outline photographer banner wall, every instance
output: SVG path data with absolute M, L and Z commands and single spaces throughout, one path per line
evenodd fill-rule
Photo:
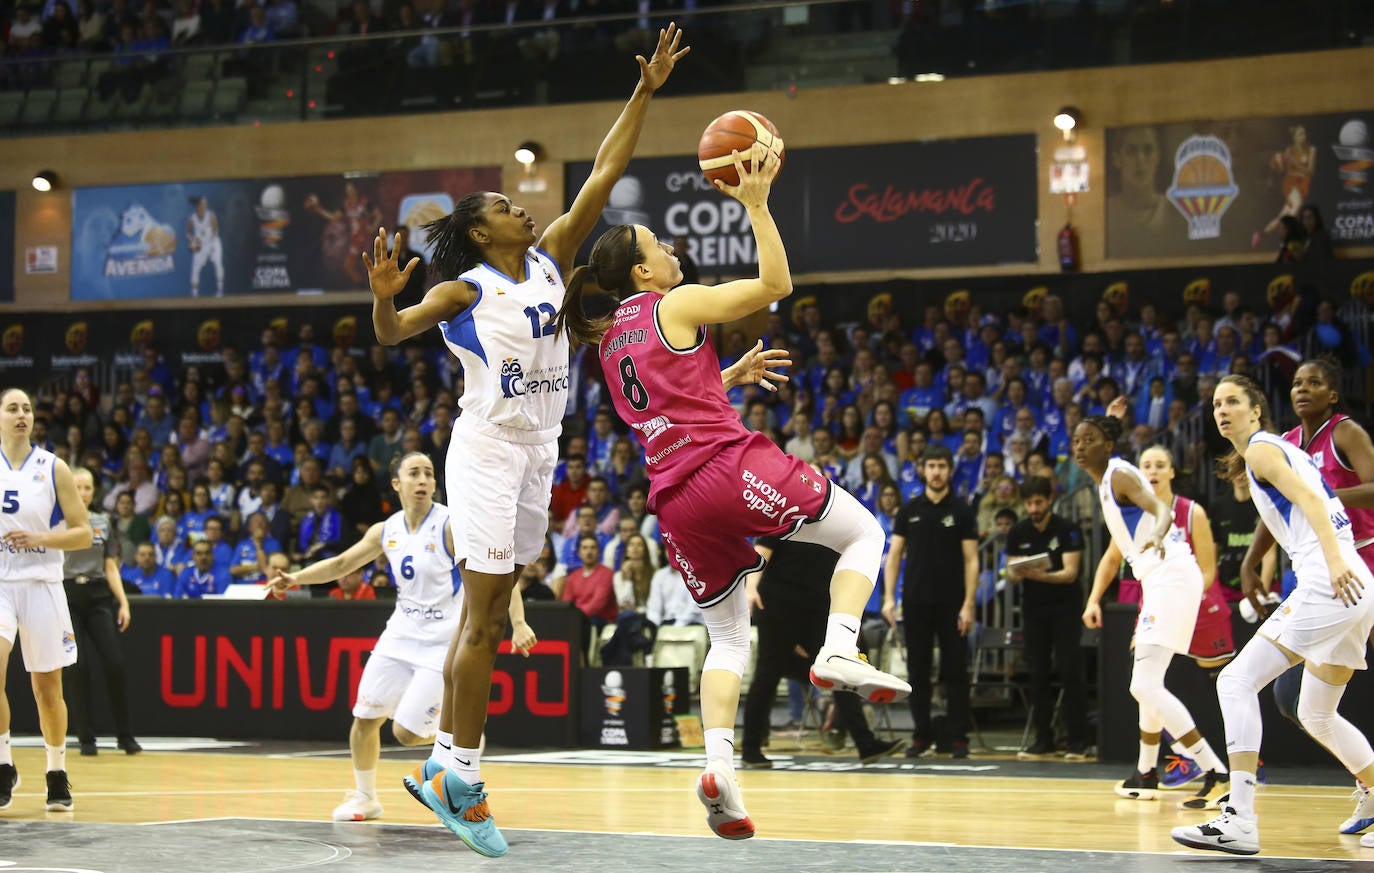
M 779 227 L 793 272 L 910 268 L 1035 262 L 1037 255 L 1036 137 L 1024 135 L 832 148 L 790 149 L 770 197 L 770 209 Z M 752 272 L 757 261 L 750 225 L 742 205 L 705 182 L 694 156 L 631 160 L 580 257 L 584 259 L 598 235 L 616 224 L 643 224 L 669 243 L 677 236 L 687 236 L 690 254 L 705 274 Z M 566 188 L 570 203 L 591 173 L 591 162 L 575 162 L 567 165 Z
M 0 303 L 13 302 L 16 279 L 15 272 L 15 221 L 16 195 L 14 191 L 0 190 Z
M 126 659 L 133 730 L 140 735 L 270 739 L 340 739 L 347 735 L 362 669 L 392 610 L 392 603 L 318 600 L 269 602 L 171 600 L 132 598 L 133 623 L 120 638 Z M 494 670 L 487 731 L 491 743 L 506 746 L 571 746 L 576 743 L 581 614 L 569 604 L 528 604 L 526 615 L 541 640 L 528 658 L 510 652 L 509 641 L 503 642 Z M 18 645 L 9 663 L 7 689 L 16 733 L 37 732 L 37 716 Z M 104 736 L 113 732 L 107 703 L 99 693 L 94 714 L 96 729 Z
M 424 223 L 452 212 L 453 204 L 468 192 L 499 188 L 500 167 L 473 168 L 248 180 L 209 181 L 75 189 L 73 195 L 71 298 L 78 301 L 162 297 L 209 297 L 252 293 L 366 290 L 366 272 L 359 256 L 370 249 L 379 226 L 410 229 L 409 247 L 425 257 Z
M 1244 253 L 1256 249 L 1277 253 L 1283 237 L 1281 217 L 1297 216 L 1304 203 L 1318 206 L 1334 247 L 1370 244 L 1374 239 L 1374 187 L 1370 181 L 1374 150 L 1369 134 L 1374 111 L 1128 127 L 1107 130 L 1106 254 L 1108 258 Z

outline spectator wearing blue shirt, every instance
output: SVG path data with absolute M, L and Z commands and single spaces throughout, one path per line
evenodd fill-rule
M 180 573 L 183 567 L 189 564 L 191 558 L 190 547 L 178 537 L 176 519 L 164 515 L 158 519 L 155 529 L 154 549 L 157 564 L 176 574 Z
M 914 385 L 902 393 L 898 402 L 898 423 L 901 428 L 924 425 L 925 419 L 933 409 L 943 408 L 945 402 L 943 390 L 935 386 L 935 369 L 929 361 L 921 361 L 916 366 L 914 374 Z
M 176 588 L 176 575 L 170 570 L 158 564 L 155 549 L 152 543 L 145 542 L 138 545 L 135 552 L 135 563 L 122 567 L 121 578 L 124 583 L 136 586 L 141 594 L 145 596 L 169 598 L 174 596 Z
M 1018 377 L 1008 381 L 1003 394 L 1004 402 L 992 419 L 992 430 L 1000 442 L 1004 442 L 1016 428 L 1016 416 L 1023 409 L 1031 409 L 1026 382 Z
M 280 419 L 268 420 L 265 426 L 264 452 L 266 456 L 276 462 L 281 470 L 289 469 L 294 463 L 294 452 L 286 433 L 284 421 Z
M 294 557 L 296 562 L 307 565 L 338 554 L 341 549 L 343 526 L 341 514 L 332 507 L 331 489 L 321 483 L 312 487 L 310 496 L 311 510 L 301 521 L 298 542 L 298 552 Z
M 263 584 L 267 581 L 266 570 L 268 566 L 268 558 L 271 554 L 282 551 L 279 542 L 268 534 L 268 522 L 264 513 L 256 512 L 249 517 L 245 525 L 247 535 L 235 546 L 230 572 L 237 582 L 245 584 Z
M 577 549 L 578 541 L 584 536 L 595 536 L 598 541 L 598 553 L 599 555 L 614 536 L 610 533 L 602 533 L 598 528 L 598 518 L 596 509 L 589 505 L 584 504 L 577 509 L 571 519 L 574 526 L 572 534 L 564 538 L 563 545 L 559 552 L 559 563 L 566 567 L 573 568 L 582 566 Z
M 277 35 L 268 22 L 265 11 L 261 6 L 255 6 L 251 8 L 249 23 L 240 33 L 236 42 L 241 45 L 247 45 L 277 40 Z M 325 365 L 317 363 L 318 367 Z M 324 362 L 327 363 L 327 356 Z
M 212 549 L 214 565 L 217 569 L 228 570 L 233 563 L 234 548 L 224 538 L 225 520 L 217 515 L 212 515 L 204 521 L 204 537 L 200 542 L 208 542 Z M 199 542 L 191 544 L 195 547 Z
M 227 569 L 216 566 L 212 547 L 208 541 L 201 541 L 192 550 L 192 562 L 182 570 L 177 579 L 174 597 L 181 599 L 200 599 L 207 595 L 223 594 L 231 583 L 232 578 Z
M 321 420 L 313 417 L 302 426 L 303 441 L 309 450 L 311 455 L 328 468 L 328 463 L 333 447 L 323 439 L 323 425 Z
M 298 345 L 288 354 L 288 360 L 297 361 L 301 353 L 308 353 L 315 367 L 323 369 L 329 365 L 329 354 L 328 350 L 314 342 L 314 329 L 313 324 L 304 321 L 298 329 Z
M 356 425 L 352 419 L 345 418 L 340 423 L 340 439 L 332 448 L 327 463 L 327 475 L 341 482 L 350 479 L 353 460 L 359 458 L 367 460 L 367 445 L 357 437 Z
M 602 471 L 610 462 L 613 447 L 622 438 L 613 430 L 613 421 L 609 409 L 603 408 L 597 409 L 591 431 L 587 437 L 587 462 L 590 469 Z
M 1067 360 L 1074 355 L 1078 345 L 1077 331 L 1070 325 L 1065 317 L 1062 301 L 1057 295 L 1046 295 L 1042 302 L 1043 323 L 1037 333 L 1037 338 L 1054 352 L 1054 356 Z
M 167 409 L 166 400 L 159 386 L 154 385 L 150 390 L 150 395 L 143 411 L 134 424 L 135 429 L 143 428 L 149 432 L 154 446 L 159 448 L 169 443 L 176 427 L 176 420 Z
M 212 516 L 216 517 L 220 514 L 211 501 L 209 489 L 203 482 L 195 486 L 192 491 L 191 508 L 181 516 L 178 526 L 178 537 L 184 541 L 193 542 L 203 538 L 206 520 Z
M 953 472 L 950 479 L 950 487 L 957 496 L 967 501 L 978 489 L 983 479 L 986 457 L 982 448 L 982 436 L 974 431 L 964 431 L 960 450 L 955 454 Z

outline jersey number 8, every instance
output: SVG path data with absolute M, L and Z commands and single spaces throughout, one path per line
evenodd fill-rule
M 638 379 L 633 359 L 628 355 L 620 360 L 619 369 L 622 381 L 622 393 L 635 411 L 643 411 L 648 408 L 650 401 L 646 388 Z

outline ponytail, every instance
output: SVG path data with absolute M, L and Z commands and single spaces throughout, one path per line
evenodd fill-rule
M 473 192 L 463 197 L 450 214 L 426 223 L 421 227 L 425 231 L 428 243 L 432 245 L 432 254 L 428 268 L 429 275 L 442 281 L 453 279 L 482 262 L 484 255 L 468 234 L 471 228 L 483 223 L 483 211 L 486 201 L 486 192 Z
M 1217 385 L 1230 383 L 1238 386 L 1245 394 L 1251 405 L 1260 410 L 1259 426 L 1262 431 L 1272 431 L 1272 424 L 1268 406 L 1263 393 L 1257 384 L 1246 376 L 1232 374 L 1223 377 Z M 1231 451 L 1217 460 L 1216 475 L 1221 479 L 1233 484 L 1244 479 L 1246 475 L 1246 465 L 1243 455 L 1233 447 Z
M 594 318 L 586 313 L 585 299 L 589 295 L 609 297 L 615 304 L 636 290 L 630 271 L 642 258 L 633 226 L 622 224 L 611 228 L 602 235 L 592 247 L 588 264 L 575 268 L 568 280 L 564 304 L 555 317 L 557 331 L 565 331 L 574 346 L 582 343 L 597 344 L 613 322 L 610 314 Z

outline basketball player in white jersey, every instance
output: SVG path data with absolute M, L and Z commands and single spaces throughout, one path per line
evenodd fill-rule
M 491 673 L 518 573 L 543 549 L 557 445 L 569 391 L 569 344 L 553 323 L 564 298 L 564 275 L 572 269 L 574 257 L 599 217 L 635 148 L 652 96 L 688 49 L 678 49 L 681 33 L 672 25 L 662 32 L 651 60 L 638 56 L 640 83 L 598 150 L 591 174 L 568 211 L 537 235 L 533 217 L 503 194 L 482 191 L 464 196 L 450 215 L 426 225 L 427 239 L 435 245 L 430 269 L 443 278 L 420 302 L 397 312 L 394 302 L 419 260 L 400 268 L 382 229 L 370 254 L 362 253 L 374 297 L 373 322 L 379 342 L 392 346 L 437 324 L 463 367 L 465 388 L 448 453 L 446 475 L 457 562 L 461 568 L 467 603 L 446 668 L 448 701 L 440 720 L 438 740 L 453 742 L 450 760 L 433 759 L 414 774 L 430 805 L 446 826 L 478 853 L 496 858 L 509 850 L 487 806 L 478 747 L 489 701 Z
M 1121 421 L 1111 416 L 1089 416 L 1078 425 L 1072 437 L 1071 449 L 1075 463 L 1092 477 L 1098 488 L 1103 520 L 1118 551 L 1127 560 L 1142 589 L 1141 606 L 1133 638 L 1133 666 L 1130 690 L 1139 707 L 1140 742 L 1137 768 L 1114 790 L 1127 799 L 1154 800 L 1159 796 L 1158 761 L 1162 731 L 1166 727 L 1177 743 L 1208 775 L 1209 790 L 1201 801 L 1215 805 L 1224 794 L 1228 768 L 1199 732 L 1187 707 L 1163 684 L 1172 656 L 1188 653 L 1204 588 L 1202 573 L 1183 533 L 1173 522 L 1173 508 L 1157 499 L 1147 478 L 1134 465 L 1113 456 L 1116 441 L 1121 435 Z M 1082 619 L 1089 628 L 1102 626 L 1100 600 L 1113 579 L 1120 563 L 1106 554 L 1097 569 Z
M 434 742 L 444 683 L 442 671 L 446 653 L 458 623 L 463 597 L 453 562 L 453 539 L 447 506 L 433 502 L 436 480 L 432 461 L 421 452 L 409 452 L 394 464 L 391 484 L 400 497 L 402 509 L 383 522 L 372 525 L 363 538 L 341 554 L 312 565 L 294 574 L 278 571 L 269 587 L 276 596 L 295 586 L 321 584 L 341 578 L 386 555 L 398 588 L 396 607 L 364 668 L 354 708 L 350 744 L 356 787 L 333 813 L 333 821 L 362 821 L 377 818 L 384 812 L 376 794 L 376 770 L 380 755 L 380 729 L 389 717 L 396 740 L 406 747 Z M 525 654 L 538 641 L 524 619 L 523 600 L 518 595 L 511 598 L 512 646 Z
M 1221 463 L 1222 478 L 1248 477 L 1252 499 L 1265 526 L 1289 557 L 1297 585 L 1220 675 L 1217 684 L 1232 768 L 1231 795 L 1218 817 L 1202 825 L 1174 828 L 1172 838 L 1189 847 L 1250 855 L 1260 851 L 1255 802 L 1255 774 L 1263 737 L 1258 692 L 1296 663 L 1305 663 L 1297 715 L 1306 732 L 1330 751 L 1363 785 L 1374 784 L 1374 749 L 1360 731 L 1336 711 L 1353 671 L 1366 668 L 1365 652 L 1374 618 L 1374 599 L 1366 595 L 1374 576 L 1356 551 L 1349 516 L 1312 459 L 1303 450 L 1268 431 L 1269 419 L 1263 392 L 1248 378 L 1233 375 L 1222 378 L 1213 395 L 1213 415 L 1220 433 L 1235 449 Z
M 0 393 L 0 513 L 0 811 L 8 807 L 20 779 L 12 758 L 10 738 L 10 707 L 4 692 L 8 662 L 17 635 L 21 639 L 25 669 L 30 673 L 46 750 L 47 810 L 69 812 L 73 807 L 65 766 L 67 710 L 62 693 L 62 670 L 76 662 L 76 641 L 62 584 L 63 550 L 89 548 L 93 539 L 85 504 L 78 495 L 70 469 L 64 461 L 31 443 L 34 419 L 31 401 L 24 391 L 12 387 Z
M 198 298 L 200 276 L 207 262 L 213 265 L 216 281 L 216 296 L 222 296 L 224 288 L 223 252 L 216 214 L 208 208 L 208 200 L 203 196 L 193 199 L 194 212 L 187 219 L 186 231 L 189 249 L 193 254 L 191 273 L 191 295 Z

